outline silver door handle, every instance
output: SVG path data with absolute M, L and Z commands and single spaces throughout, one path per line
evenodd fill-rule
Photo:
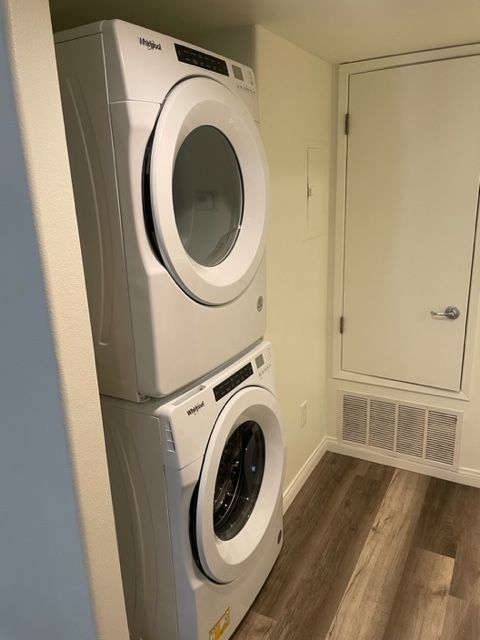
M 460 316 L 460 312 L 458 308 L 454 306 L 448 306 L 444 312 L 430 311 L 431 317 L 434 318 L 446 318 L 451 320 L 455 320 Z

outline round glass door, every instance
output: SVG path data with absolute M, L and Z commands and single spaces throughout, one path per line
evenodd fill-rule
M 266 238 L 268 199 L 268 174 L 264 150 L 257 125 L 245 103 L 224 85 L 210 78 L 197 77 L 184 80 L 172 89 L 161 109 L 145 164 L 148 203 L 146 207 L 147 225 L 165 266 L 178 285 L 193 299 L 206 305 L 222 305 L 232 301 L 242 294 L 253 280 L 263 258 Z
M 255 506 L 262 482 L 265 464 L 265 440 L 260 426 L 254 421 L 246 421 L 236 428 L 229 438 L 224 449 L 220 462 L 215 485 L 213 512 L 214 530 L 216 535 L 222 540 L 229 540 L 237 535 L 246 524 Z
M 194 552 L 205 575 L 219 583 L 229 583 L 257 564 L 264 537 L 271 533 L 271 527 L 276 525 L 276 513 L 281 509 L 284 462 L 285 458 L 282 426 L 278 402 L 272 393 L 260 387 L 251 386 L 241 389 L 229 400 L 219 415 L 211 434 L 205 454 L 193 513 L 194 541 Z
M 232 250 L 239 232 L 243 213 L 243 187 L 239 164 L 233 148 L 225 136 L 215 127 L 204 125 L 193 130 L 184 140 L 177 154 L 173 174 L 173 203 L 177 227 L 181 242 L 189 256 L 199 264 L 208 267 L 212 267 L 222 262 Z

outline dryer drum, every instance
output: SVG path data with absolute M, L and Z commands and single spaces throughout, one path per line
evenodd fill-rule
M 216 535 L 223 540 L 229 540 L 236 536 L 246 524 L 255 506 L 262 482 L 265 464 L 265 438 L 259 425 L 254 421 L 248 421 L 241 424 L 232 434 L 228 440 L 220 460 L 215 487 L 213 511 L 214 529 Z
M 189 256 L 199 264 L 208 267 L 220 264 L 231 252 L 236 242 L 242 223 L 244 198 L 242 177 L 239 163 L 234 150 L 227 137 L 218 129 L 212 126 L 201 125 L 189 133 L 178 150 L 175 162 L 172 181 L 173 201 L 176 224 L 183 247 Z

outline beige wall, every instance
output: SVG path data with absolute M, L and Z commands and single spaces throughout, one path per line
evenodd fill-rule
M 86 560 L 86 566 L 98 638 L 116 640 L 128 638 L 114 526 L 88 312 L 64 132 L 48 2 L 44 0 L 5 0 L 4 7 L 7 39 L 19 122 L 37 245 L 41 261 L 41 278 L 44 286 L 58 380 L 58 400 L 63 418 L 61 430 L 56 437 L 66 442 L 69 453 L 68 467 L 63 483 L 73 482 L 74 492 L 71 497 L 77 516 L 76 524 Z M 29 477 L 30 468 L 23 468 L 19 460 L 18 473 L 22 473 L 22 482 L 41 482 L 41 478 Z M 50 425 L 38 423 L 36 433 L 47 432 Z M 55 526 L 53 520 L 46 522 L 43 532 L 48 538 L 48 526 Z M 47 629 L 52 620 L 38 621 L 38 626 Z M 50 586 L 46 583 L 41 586 L 47 594 Z M 30 362 L 26 356 L 24 365 L 27 371 Z M 16 279 L 16 270 L 12 267 L 11 278 Z M 66 627 L 62 636 L 68 637 L 70 630 Z M 58 504 L 59 513 L 65 508 L 65 504 Z M 28 403 L 28 388 L 24 399 Z M 36 567 L 32 566 L 32 581 Z M 53 446 L 50 455 L 56 455 Z M 70 584 L 63 586 L 67 592 Z M 43 384 L 40 374 L 38 383 Z
M 328 224 L 324 221 L 321 232 L 312 235 L 307 232 L 307 147 L 320 148 L 327 160 L 322 170 L 324 183 L 328 185 L 331 124 L 331 97 L 332 69 L 330 65 L 261 27 L 256 27 L 256 70 L 259 89 L 262 130 L 271 176 L 271 215 L 267 251 L 267 336 L 273 343 L 276 356 L 276 376 L 279 397 L 284 413 L 287 436 L 287 461 L 286 488 L 321 442 L 326 433 L 326 349 L 328 241 Z M 307 400 L 307 425 L 300 429 L 300 404 Z
M 267 249 L 267 337 L 273 343 L 276 360 L 276 378 L 279 397 L 284 414 L 287 438 L 287 467 L 285 485 L 286 490 L 326 436 L 327 281 L 328 263 L 328 187 L 330 171 L 332 66 L 263 28 L 256 26 L 198 34 L 197 43 L 251 65 L 255 68 L 260 104 L 261 128 L 270 170 L 271 192 L 270 221 Z M 309 147 L 317 148 L 325 159 L 317 177 L 325 186 L 322 196 L 327 205 L 323 209 L 319 232 L 309 234 L 307 226 L 307 151 Z M 307 425 L 300 429 L 300 404 L 307 400 Z

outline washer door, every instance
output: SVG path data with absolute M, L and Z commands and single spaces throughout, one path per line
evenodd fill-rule
M 273 394 L 259 387 L 246 387 L 233 396 L 225 406 L 216 422 L 209 441 L 199 482 L 195 517 L 196 553 L 204 573 L 213 580 L 220 583 L 229 583 L 245 573 L 256 560 L 255 553 L 271 523 L 283 488 L 284 444 L 278 403 Z
M 212 79 L 196 77 L 181 82 L 172 89 L 163 106 L 155 130 L 151 150 L 149 186 L 153 230 L 159 251 L 167 268 L 178 284 L 188 295 L 205 304 L 220 305 L 235 299 L 245 290 L 254 276 L 261 260 L 265 245 L 267 206 L 267 172 L 264 150 L 256 125 L 246 106 L 225 86 Z

